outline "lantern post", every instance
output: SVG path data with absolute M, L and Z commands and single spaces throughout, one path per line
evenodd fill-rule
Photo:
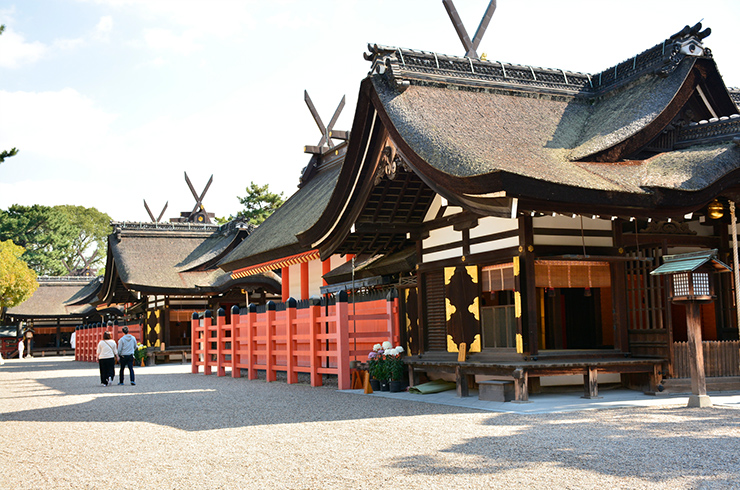
M 716 297 L 714 286 L 711 275 L 716 272 L 729 272 L 731 268 L 717 259 L 717 250 L 705 251 L 663 256 L 663 265 L 652 271 L 650 275 L 665 275 L 669 277 L 670 296 L 673 303 L 684 304 L 686 308 L 687 329 L 690 363 L 692 394 L 689 399 L 688 407 L 711 407 L 712 403 L 706 392 L 706 384 L 704 366 L 701 326 L 701 304 L 712 302 Z

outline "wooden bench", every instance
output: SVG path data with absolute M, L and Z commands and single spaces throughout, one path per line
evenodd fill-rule
M 649 377 L 649 392 L 656 392 L 662 378 L 662 368 L 666 360 L 658 358 L 632 358 L 628 357 L 565 359 L 553 359 L 534 361 L 478 362 L 470 361 L 460 362 L 449 360 L 435 360 L 411 356 L 404 360 L 408 368 L 410 387 L 417 383 L 417 371 L 434 371 L 454 374 L 458 397 L 469 397 L 469 387 L 475 375 L 499 376 L 511 379 L 514 389 L 514 401 L 525 402 L 529 400 L 529 377 L 538 378 L 544 376 L 573 375 L 582 375 L 584 383 L 584 398 L 598 398 L 598 372 L 623 374 L 646 373 Z
M 166 363 L 170 361 L 170 356 L 178 355 L 183 356 L 181 360 L 182 364 L 187 364 L 190 352 L 186 350 L 169 349 L 164 351 L 160 350 L 156 350 L 148 351 L 146 355 L 147 355 L 149 365 L 156 365 L 156 358 L 164 358 Z

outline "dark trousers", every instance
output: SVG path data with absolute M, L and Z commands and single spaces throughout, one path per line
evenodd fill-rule
M 99 365 L 100 371 L 101 383 L 106 383 L 108 379 L 113 380 L 115 377 L 115 358 L 106 358 L 102 359 L 99 359 Z
M 122 383 L 124 382 L 124 370 L 127 366 L 129 370 L 130 381 L 135 383 L 135 376 L 133 368 L 134 359 L 134 355 L 121 355 L 120 358 L 120 365 L 119 382 Z

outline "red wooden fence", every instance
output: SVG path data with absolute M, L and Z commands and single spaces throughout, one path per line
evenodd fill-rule
M 228 367 L 232 377 L 240 377 L 242 369 L 246 370 L 248 379 L 257 379 L 259 370 L 265 371 L 266 381 L 275 381 L 277 372 L 285 372 L 288 384 L 297 383 L 299 373 L 309 373 L 312 386 L 321 386 L 323 374 L 337 375 L 339 389 L 351 389 L 350 360 L 365 361 L 374 344 L 389 340 L 395 345 L 399 344 L 398 298 L 352 303 L 348 303 L 347 294 L 342 292 L 337 295 L 337 304 L 325 306 L 313 304 L 300 308 L 295 300 L 290 298 L 282 310 L 274 302 L 268 302 L 265 313 L 257 313 L 255 306 L 251 304 L 244 315 L 236 306 L 232 311 L 230 324 L 226 324 L 225 312 L 220 309 L 215 322 L 208 310 L 202 319 L 192 318 L 192 373 L 198 373 L 202 365 L 204 375 L 212 374 L 215 369 L 217 376 L 225 376 Z
M 97 346 L 100 340 L 102 340 L 105 331 L 111 332 L 113 340 L 118 341 L 124 334 L 122 330 L 123 326 L 109 326 L 98 324 L 93 325 L 85 325 L 75 330 L 75 360 L 90 362 L 97 362 Z M 137 324 L 132 325 L 127 325 L 129 329 L 129 333 L 134 336 L 139 344 L 143 339 L 143 325 Z

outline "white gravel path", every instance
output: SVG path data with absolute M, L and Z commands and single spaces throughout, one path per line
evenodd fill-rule
M 189 374 L 189 366 L 171 364 L 136 369 L 137 385 L 99 387 L 97 364 L 77 362 L 65 357 L 7 361 L 0 371 L 0 489 L 144 489 L 279 488 L 304 489 L 343 488 L 375 489 L 436 488 L 666 488 L 740 488 L 740 410 L 726 408 L 694 409 L 671 407 L 630 408 L 530 415 L 483 412 L 471 409 L 340 393 L 333 388 Z

